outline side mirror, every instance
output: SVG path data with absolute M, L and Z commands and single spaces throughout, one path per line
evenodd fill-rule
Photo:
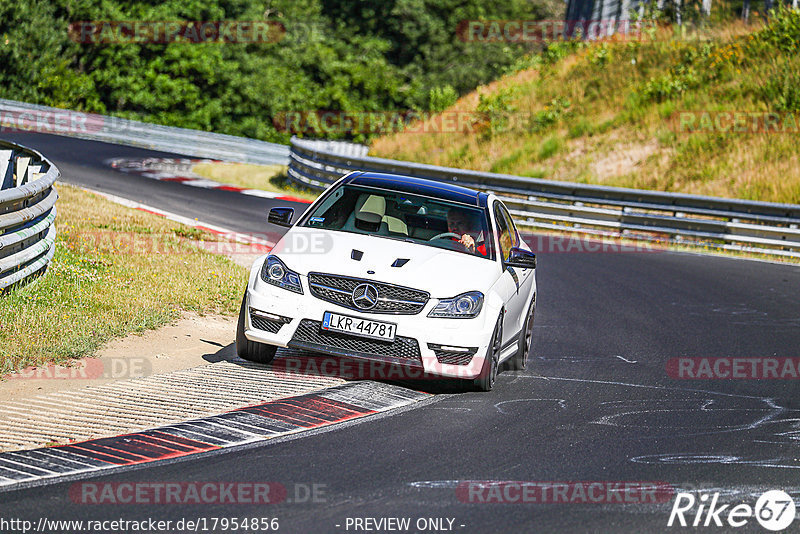
M 279 226 L 290 227 L 294 212 L 293 208 L 278 207 L 270 209 L 268 217 L 268 222 Z
M 505 262 L 507 266 L 510 266 L 525 269 L 536 269 L 536 255 L 530 251 L 517 247 L 513 247 L 510 252 L 509 259 Z

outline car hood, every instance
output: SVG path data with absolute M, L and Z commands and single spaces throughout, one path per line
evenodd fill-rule
M 500 274 L 498 263 L 480 257 L 419 244 L 367 235 L 296 227 L 285 234 L 272 251 L 291 269 L 304 276 L 311 272 L 329 273 L 375 280 L 428 291 L 435 298 L 448 298 L 467 291 L 478 290 L 486 293 Z M 363 252 L 360 261 L 353 259 L 353 250 Z M 400 266 L 392 267 L 397 260 L 409 260 Z

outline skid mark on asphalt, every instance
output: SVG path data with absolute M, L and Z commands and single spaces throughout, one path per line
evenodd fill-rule
M 541 402 L 556 403 L 560 409 L 566 409 L 567 407 L 565 399 L 551 398 L 526 398 L 524 399 L 516 399 L 507 401 L 503 401 L 495 404 L 497 411 L 504 414 L 508 414 L 514 412 L 504 406 L 511 404 L 527 403 L 532 402 Z M 525 407 L 526 410 L 531 407 Z
M 544 356 L 536 356 L 535 359 L 544 362 L 562 361 L 574 363 L 587 362 L 598 362 L 619 364 L 619 362 L 614 359 L 620 360 L 625 363 L 630 364 L 635 364 L 639 361 L 626 358 L 620 355 L 583 355 L 579 356 L 548 357 Z
M 270 439 L 280 436 L 316 429 L 399 408 L 431 397 L 427 394 L 388 384 L 368 382 L 357 382 L 295 397 L 281 399 L 239 409 L 222 414 L 165 426 L 145 431 L 48 448 L 0 453 L 0 490 L 7 490 L 72 476 L 178 458 Z
M 749 441 L 766 445 L 778 445 L 776 453 L 764 450 L 761 457 L 744 457 L 734 453 L 722 454 L 718 451 L 677 451 L 628 457 L 630 462 L 662 465 L 731 464 L 770 468 L 800 469 L 800 410 L 784 407 L 773 398 L 668 386 L 635 384 L 622 382 L 548 376 L 545 380 L 604 385 L 677 393 L 694 397 L 679 399 L 666 399 L 662 396 L 642 399 L 629 399 L 601 402 L 600 406 L 608 413 L 585 423 L 612 427 L 627 431 L 641 431 L 636 438 L 640 440 L 657 440 L 664 437 L 695 437 L 737 433 L 737 442 Z M 520 375 L 525 379 L 542 379 L 546 377 Z
M 784 411 L 771 399 L 762 399 L 764 406 L 742 407 L 727 407 L 717 399 L 666 400 L 657 398 L 608 402 L 601 404 L 605 406 L 614 405 L 615 413 L 601 417 L 591 423 L 626 428 L 640 428 L 664 430 L 695 430 L 700 422 L 703 428 L 714 429 L 710 432 L 704 432 L 700 434 L 718 433 L 724 431 L 736 431 L 756 429 Z M 741 413 L 753 414 L 757 418 L 753 421 L 740 424 L 733 424 L 724 420 L 727 415 L 736 420 Z M 659 414 L 686 414 L 680 420 L 685 422 L 678 425 L 662 421 Z M 698 420 L 697 413 L 704 415 L 702 422 Z M 660 406 L 656 410 L 651 407 Z M 730 398 L 724 400 L 730 403 Z M 688 435 L 697 435 L 694 432 Z
M 744 457 L 728 455 L 704 455 L 693 453 L 674 453 L 670 454 L 644 455 L 631 458 L 632 462 L 636 463 L 666 465 L 684 465 L 707 464 L 731 464 L 777 468 L 800 469 L 800 465 L 789 465 L 785 463 L 784 459 L 779 458 L 765 459 L 748 459 Z
M 750 326 L 761 326 L 768 327 L 773 331 L 777 329 L 793 329 L 800 326 L 800 317 L 779 317 L 771 316 L 767 311 L 756 309 L 745 303 L 734 304 L 726 303 L 710 303 L 694 304 L 682 302 L 672 302 L 671 306 L 683 308 L 682 314 L 706 318 L 711 314 L 728 316 L 731 325 Z

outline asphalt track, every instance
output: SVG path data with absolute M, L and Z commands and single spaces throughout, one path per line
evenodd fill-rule
M 150 206 L 239 232 L 283 232 L 281 228 L 266 223 L 267 213 L 270 207 L 287 205 L 286 201 L 250 197 L 231 191 L 220 191 L 197 188 L 191 192 L 187 192 L 187 187 L 175 182 L 159 181 L 132 174 L 126 174 L 112 171 L 104 162 L 114 158 L 161 157 L 166 158 L 187 156 L 99 142 L 32 132 L 14 133 L 0 132 L 0 138 L 15 142 L 36 149 L 56 164 L 62 174 L 62 182 L 111 194 L 139 202 Z M 307 204 L 294 203 L 301 211 Z
M 765 490 L 782 489 L 800 503 L 800 393 L 799 380 L 678 380 L 667 374 L 667 361 L 681 357 L 800 357 L 800 267 L 673 252 L 553 253 L 539 253 L 537 312 L 532 355 L 524 372 L 503 371 L 492 393 L 453 393 L 432 383 L 421 386 L 439 394 L 414 409 L 241 450 L 110 474 L 90 480 L 104 482 L 270 481 L 289 488 L 289 500 L 271 505 L 90 505 L 73 503 L 67 493 L 73 481 L 0 494 L 0 516 L 30 519 L 167 519 L 229 517 L 278 517 L 282 532 L 356 532 L 348 518 L 412 518 L 452 518 L 454 532 L 661 532 L 682 529 L 666 527 L 673 502 L 638 504 L 565 502 L 508 504 L 463 502 L 455 488 L 464 481 L 535 481 L 539 482 L 614 481 L 662 481 L 676 490 L 720 492 L 720 502 L 753 504 Z M 252 231 L 264 223 L 265 211 L 274 201 L 153 181 L 109 171 L 101 160 L 153 152 L 42 135 L 6 136 L 40 150 L 59 166 L 66 182 L 91 187 L 236 230 Z M 293 488 L 318 484 L 318 502 L 297 502 Z M 753 518 L 740 531 L 764 531 Z M 800 518 L 786 531 L 797 531 Z M 708 527 L 712 532 L 732 529 Z

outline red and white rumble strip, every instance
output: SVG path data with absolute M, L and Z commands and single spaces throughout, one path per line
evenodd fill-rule
M 256 189 L 245 188 L 221 183 L 201 177 L 192 171 L 194 165 L 202 163 L 222 163 L 217 160 L 204 159 L 150 158 L 139 159 L 117 158 L 106 162 L 109 166 L 118 171 L 141 176 L 161 181 L 175 182 L 194 187 L 230 191 L 252 196 L 305 203 L 309 204 L 309 200 L 293 196 Z
M 160 427 L 149 430 L 46 448 L 0 453 L 0 491 L 24 486 L 37 485 L 44 481 L 82 474 L 90 475 L 102 470 L 127 467 L 223 449 L 328 426 L 399 408 L 430 398 L 429 394 L 385 383 L 356 382 L 297 396 L 279 399 L 238 409 L 224 413 Z

